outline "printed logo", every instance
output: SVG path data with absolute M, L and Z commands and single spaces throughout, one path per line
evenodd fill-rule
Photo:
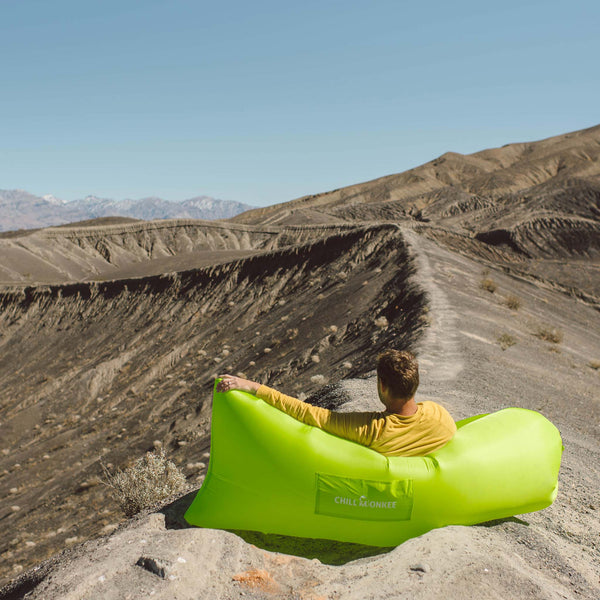
M 378 481 L 347 478 L 325 474 L 317 474 L 316 481 L 316 494 L 315 513 L 320 514 L 353 519 L 390 521 L 395 520 L 407 520 L 411 519 L 413 500 L 413 480 Z
M 397 501 L 377 501 L 373 500 L 369 501 L 366 496 L 361 496 L 358 498 L 353 498 L 337 496 L 333 499 L 336 504 L 373 508 L 394 509 L 397 507 Z

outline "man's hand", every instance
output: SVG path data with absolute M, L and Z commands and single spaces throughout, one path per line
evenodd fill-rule
M 248 392 L 254 394 L 260 386 L 259 383 L 248 380 L 227 374 L 217 376 L 222 380 L 217 383 L 217 392 L 225 392 L 233 390 L 238 390 Z

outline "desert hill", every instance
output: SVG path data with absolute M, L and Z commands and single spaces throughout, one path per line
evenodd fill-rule
M 600 497 L 598 396 L 600 345 L 595 217 L 598 155 L 592 153 L 599 127 L 536 143 L 510 146 L 465 157 L 446 155 L 447 171 L 418 184 L 402 173 L 408 190 L 388 188 L 398 197 L 381 199 L 382 180 L 361 185 L 354 201 L 340 191 L 244 214 L 227 223 L 187 220 L 83 223 L 0 236 L 0 580 L 0 598 L 232 598 L 387 598 L 397 589 L 414 598 L 598 598 L 597 566 Z M 376 353 L 388 346 L 412 348 L 419 356 L 422 371 L 420 395 L 443 403 L 456 419 L 515 405 L 540 411 L 559 427 L 565 447 L 558 500 L 548 510 L 478 527 L 435 530 L 393 550 L 186 528 L 181 516 L 189 496 L 128 523 L 101 483 L 102 465 L 122 468 L 151 448 L 162 447 L 186 474 L 191 495 L 202 483 L 208 462 L 212 379 L 221 371 L 241 373 L 317 403 L 353 410 L 375 410 L 378 404 L 372 373 Z M 541 166 L 558 146 L 573 156 L 568 177 L 544 175 Z M 551 236 L 540 222 L 523 238 L 506 236 L 531 217 L 532 205 L 553 214 Z M 164 577 L 136 563 L 165 565 Z M 589 223 L 591 236 L 581 238 L 579 225 Z M 588 287 L 571 290 L 577 277 Z
M 94 220 L 84 224 L 76 224 L 14 234 L 0 239 L 0 283 L 11 284 L 52 283 L 116 279 L 179 271 L 215 262 L 216 255 L 225 260 L 250 254 L 253 250 L 275 248 L 278 231 L 272 228 L 226 225 L 216 222 L 189 220 L 163 220 L 154 222 L 108 223 L 103 220 Z
M 443 243 L 452 249 L 492 261 L 505 267 L 596 303 L 600 301 L 600 125 L 591 128 L 534 142 L 513 144 L 468 155 L 449 152 L 430 162 L 402 173 L 320 194 L 308 196 L 282 204 L 246 212 L 234 218 L 234 222 L 271 224 L 326 223 L 391 220 L 395 222 L 418 224 L 422 233 Z
M 264 208 L 254 209 L 235 217 L 232 221 L 251 223 L 282 223 L 297 211 L 310 209 L 341 218 L 356 216 L 352 209 L 364 210 L 359 217 L 364 220 L 368 215 L 380 217 L 382 210 L 397 216 L 414 214 L 437 202 L 437 206 L 429 211 L 440 222 L 455 212 L 464 213 L 481 208 L 481 204 L 523 192 L 544 184 L 552 183 L 559 186 L 573 179 L 584 179 L 596 184 L 600 182 L 600 125 L 591 128 L 553 137 L 536 142 L 508 144 L 500 148 L 486 150 L 470 155 L 449 152 L 425 164 L 402 173 L 383 177 L 374 180 Z M 447 206 L 446 212 L 440 208 L 445 202 Z M 451 196 L 445 197 L 442 191 Z

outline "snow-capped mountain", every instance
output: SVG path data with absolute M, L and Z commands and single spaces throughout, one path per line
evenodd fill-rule
M 66 204 L 66 201 L 55 197 L 55 196 L 51 194 L 47 194 L 41 197 L 43 198 L 43 199 L 51 204 L 58 205 L 62 205 Z
M 118 201 L 90 195 L 83 199 L 74 201 L 68 204 L 87 213 L 89 218 L 93 218 L 109 216 L 124 216 L 146 220 L 172 218 L 215 219 L 230 218 L 252 207 L 238 202 L 220 200 L 205 196 L 200 196 L 178 202 L 171 202 L 158 197 L 148 197 L 136 200 L 126 199 Z
M 179 202 L 168 201 L 157 197 L 149 197 L 136 200 L 129 199 L 115 200 L 89 195 L 84 198 L 69 202 L 60 199 L 51 194 L 39 197 L 22 190 L 0 190 L 0 231 L 45 227 L 85 220 L 113 216 L 121 216 L 144 220 L 176 218 L 205 219 L 209 220 L 230 218 L 253 207 L 242 203 L 216 199 L 206 196 L 200 196 Z

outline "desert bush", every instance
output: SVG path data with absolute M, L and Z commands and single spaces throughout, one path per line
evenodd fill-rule
M 546 324 L 542 324 L 537 326 L 533 334 L 540 339 L 556 344 L 562 343 L 563 338 L 563 333 L 561 329 Z
M 516 344 L 517 343 L 515 338 L 511 335 L 507 333 L 502 333 L 498 338 L 498 342 L 503 350 L 505 350 L 510 347 Z
M 380 316 L 374 320 L 374 323 L 377 327 L 382 328 L 386 328 L 389 324 L 388 319 L 384 316 Z
M 497 285 L 494 280 L 488 277 L 485 277 L 480 283 L 480 288 L 491 293 L 495 292 L 497 288 Z
M 504 303 L 509 309 L 517 311 L 521 306 L 521 299 L 514 295 L 509 295 L 504 298 Z
M 592 360 L 588 363 L 588 367 L 589 367 L 595 370 L 600 370 L 600 360 Z
M 172 462 L 167 459 L 163 449 L 147 453 L 144 457 L 140 458 L 130 467 L 123 471 L 119 470 L 113 474 L 104 467 L 105 478 L 103 483 L 109 487 L 114 498 L 122 509 L 126 516 L 131 517 L 144 509 L 153 507 L 176 493 L 183 491 L 186 486 L 186 478 L 182 471 Z

